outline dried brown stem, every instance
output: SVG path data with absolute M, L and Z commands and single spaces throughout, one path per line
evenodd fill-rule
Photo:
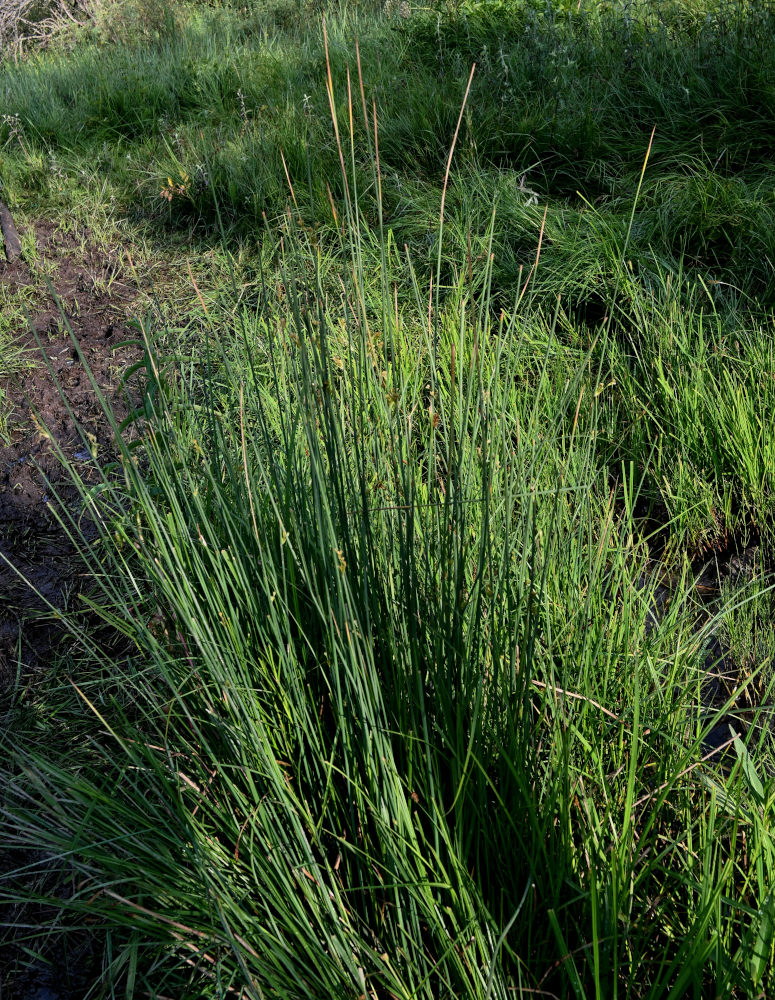
M 33 45 L 43 46 L 52 39 L 64 23 L 82 24 L 88 20 L 92 13 L 93 0 L 0 0 L 0 51 L 18 59 L 23 53 L 25 49 Z

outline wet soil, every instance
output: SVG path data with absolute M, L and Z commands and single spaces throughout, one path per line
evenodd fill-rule
M 64 608 L 79 589 L 81 566 L 55 515 L 55 503 L 78 504 L 75 490 L 55 451 L 57 446 L 76 466 L 86 482 L 96 473 L 90 465 L 94 450 L 102 459 L 110 450 L 113 434 L 92 385 L 86 366 L 120 417 L 129 411 L 119 377 L 135 357 L 133 347 L 113 347 L 130 337 L 125 315 L 136 294 L 122 270 L 121 250 L 99 248 L 85 235 L 64 231 L 50 222 L 35 225 L 36 260 L 30 264 L 21 257 L 10 263 L 0 258 L 0 283 L 9 297 L 34 288 L 34 306 L 15 332 L 24 351 L 23 367 L 3 382 L 3 403 L 10 438 L 0 442 L 0 692 L 49 660 L 62 635 L 47 613 L 52 608 Z M 57 299 L 47 286 L 47 276 Z
M 0 251 L 0 308 L 7 308 L 14 336 L 24 355 L 0 383 L 1 428 L 6 432 L 0 440 L 0 708 L 34 690 L 35 681 L 63 650 L 69 635 L 58 626 L 53 610 L 66 610 L 87 582 L 82 564 L 55 514 L 66 509 L 81 516 L 79 494 L 56 452 L 60 448 L 86 483 L 97 476 L 92 457 L 109 458 L 114 437 L 88 372 L 120 420 L 132 405 L 120 376 L 138 356 L 135 347 L 118 345 L 132 337 L 126 318 L 137 295 L 124 263 L 121 248 L 100 246 L 86 233 L 76 233 L 51 222 L 39 222 L 34 227 L 35 253 L 7 262 Z M 1 915 L 0 924 L 25 924 L 35 940 L 0 939 L 0 995 L 3 1000 L 78 1000 L 87 990 L 86 970 L 95 966 L 94 943 L 86 934 L 71 936 L 67 954 L 46 944 L 46 931 L 58 917 L 43 906 Z M 0 842 L 0 875 L 21 867 L 34 872 L 37 859 L 27 851 L 9 850 Z M 19 226 L 25 247 L 29 247 L 29 233 Z M 80 517 L 80 527 L 89 535 L 89 524 Z M 28 316 L 14 305 L 23 301 Z M 0 358 L 0 375 L 6 366 Z
M 670 602 L 677 593 L 682 601 L 690 597 L 695 605 L 695 635 L 706 635 L 702 645 L 702 665 L 705 677 L 699 694 L 703 714 L 713 725 L 705 735 L 700 748 L 704 759 L 726 770 L 736 757 L 732 748 L 735 734 L 743 738 L 760 713 L 760 701 L 764 694 L 764 677 L 751 684 L 758 665 L 752 663 L 748 672 L 735 661 L 717 624 L 708 635 L 707 626 L 715 620 L 719 600 L 725 587 L 744 588 L 755 580 L 772 580 L 773 570 L 754 530 L 743 537 L 731 538 L 711 552 L 695 560 L 689 577 L 681 578 L 662 571 L 657 563 L 652 570 L 659 582 L 653 592 L 647 630 L 656 626 Z

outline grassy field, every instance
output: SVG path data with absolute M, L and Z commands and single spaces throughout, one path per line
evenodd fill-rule
M 22 220 L 68 216 L 99 239 L 123 242 L 154 280 L 156 304 L 138 319 L 137 407 L 116 431 L 116 457 L 61 515 L 84 558 L 90 579 L 62 623 L 69 637 L 45 678 L 7 699 L 0 727 L 1 839 L 28 860 L 0 879 L 0 898 L 14 906 L 12 934 L 28 960 L 89 933 L 99 959 L 89 975 L 94 997 L 289 998 L 766 997 L 775 992 L 775 760 L 771 735 L 775 465 L 775 167 L 775 11 L 765 1 L 473 0 L 448 4 L 248 2 L 162 5 L 103 2 L 87 25 L 65 27 L 46 49 L 0 63 L 0 195 Z M 734 573 L 735 559 L 757 547 L 753 573 Z M 0 324 L 11 336 L 23 305 L 11 303 Z

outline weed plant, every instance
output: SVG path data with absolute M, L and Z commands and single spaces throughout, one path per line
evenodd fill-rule
M 556 322 L 516 311 L 494 323 L 486 299 L 473 311 L 464 285 L 427 328 L 427 303 L 397 313 L 386 281 L 379 328 L 368 316 L 373 291 L 358 274 L 359 239 L 352 230 L 353 280 L 337 301 L 326 299 L 316 278 L 301 282 L 315 251 L 289 232 L 287 299 L 241 315 L 231 332 L 210 328 L 198 372 L 158 357 L 147 331 L 143 447 L 123 450 L 121 463 L 86 500 L 103 529 L 101 546 L 84 552 L 99 585 L 88 605 L 126 638 L 128 653 L 105 669 L 103 653 L 87 634 L 78 639 L 77 699 L 60 698 L 59 714 L 40 746 L 18 744 L 12 727 L 3 740 L 22 770 L 8 777 L 3 804 L 9 846 L 48 851 L 74 888 L 62 905 L 108 934 L 106 983 L 156 995 L 505 997 L 541 989 L 582 995 L 679 996 L 691 989 L 754 990 L 769 974 L 770 792 L 739 742 L 740 764 L 729 779 L 701 762 L 699 635 L 679 601 L 658 621 L 634 517 L 638 480 L 630 466 L 613 494 L 596 455 L 597 406 L 601 373 L 583 362 L 570 374 L 552 358 Z
M 117 193 L 137 156 L 158 148 L 157 115 L 177 122 L 135 203 L 173 223 L 262 225 L 253 278 L 212 301 L 205 288 L 182 336 L 152 317 L 137 324 L 143 394 L 129 428 L 115 426 L 119 456 L 62 522 L 81 548 L 94 585 L 66 623 L 71 641 L 44 690 L 9 711 L 2 731 L 4 844 L 29 859 L 0 886 L 4 902 L 30 907 L 29 868 L 56 886 L 57 934 L 87 927 L 103 942 L 94 995 L 431 998 L 765 996 L 773 991 L 773 868 L 769 645 L 740 636 L 773 628 L 767 586 L 727 595 L 718 621 L 694 605 L 683 550 L 691 555 L 751 526 L 770 545 L 773 457 L 765 422 L 775 388 L 764 249 L 749 239 L 769 211 L 761 120 L 750 96 L 770 44 L 761 7 L 731 22 L 726 7 L 630 7 L 608 43 L 602 11 L 471 4 L 414 18 L 364 12 L 358 63 L 347 34 L 362 11 L 328 19 L 329 47 L 297 25 L 293 51 L 279 11 L 193 16 L 184 30 L 134 51 L 123 43 L 3 69 L 0 92 L 14 95 L 39 154 L 79 157 L 100 147 Z M 743 706 L 739 689 L 707 714 L 705 649 L 720 619 L 756 698 Z M 651 147 L 655 65 L 698 90 L 700 106 L 681 108 L 677 83 Z M 591 100 L 593 66 L 613 80 L 591 131 L 580 137 L 576 101 Z M 667 599 L 653 566 L 655 550 L 686 574 Z M 729 719 L 723 761 L 708 755 L 706 737 Z M 685 138 L 707 112 L 702 151 Z M 100 529 L 97 543 L 80 534 L 84 513 Z M 587 183 L 614 180 L 599 204 Z M 514 90 L 507 101 L 494 86 L 499 73 Z M 94 617 L 114 635 L 106 650 Z M 472 46 L 483 72 L 469 78 Z M 9 153 L 18 183 L 27 168 Z
M 416 11 L 365 4 L 325 10 L 337 113 L 347 121 L 348 65 L 355 74 L 356 42 L 364 85 L 379 122 L 381 173 L 379 197 L 373 185 L 369 141 L 360 117 L 353 119 L 353 171 L 363 227 L 363 269 L 369 273 L 408 248 L 423 283 L 441 258 L 441 287 L 456 287 L 470 260 L 476 280 L 493 252 L 491 295 L 496 309 L 510 309 L 521 293 L 542 232 L 541 264 L 529 288 L 548 316 L 561 296 L 559 342 L 573 353 L 590 346 L 612 303 L 611 331 L 619 349 L 615 389 L 613 439 L 626 445 L 612 463 L 632 459 L 645 476 L 642 495 L 675 525 L 676 544 L 694 553 L 724 537 L 768 524 L 771 465 L 758 415 L 770 406 L 775 201 L 770 157 L 773 97 L 769 68 L 775 60 L 772 8 L 766 4 L 703 0 L 702 4 L 551 5 L 472 3 Z M 254 291 L 262 266 L 278 282 L 279 230 L 292 185 L 296 214 L 320 249 L 323 288 L 338 287 L 345 184 L 331 127 L 320 16 L 309 6 L 252 4 L 245 7 L 180 6 L 152 24 L 144 4 L 112 31 L 103 17 L 74 50 L 67 46 L 0 67 L 2 171 L 7 200 L 57 214 L 79 205 L 86 221 L 99 228 L 127 213 L 165 256 L 175 233 L 209 251 L 221 227 L 248 246 Z M 446 195 L 444 241 L 438 244 L 438 206 L 447 153 L 469 69 L 477 64 Z M 696 326 L 714 370 L 710 379 L 694 354 Z M 402 270 L 397 281 L 400 305 L 412 302 L 413 284 Z M 657 340 L 647 314 L 664 309 Z M 639 174 L 654 126 L 648 172 Z M 711 427 L 695 402 L 706 399 Z M 643 459 L 656 446 L 655 465 Z

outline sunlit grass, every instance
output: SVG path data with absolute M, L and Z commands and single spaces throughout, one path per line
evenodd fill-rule
M 186 997 L 428 997 L 767 995 L 772 989 L 771 599 L 764 569 L 771 564 L 774 457 L 766 424 L 773 407 L 770 214 L 757 76 L 771 47 L 760 6 L 735 20 L 728 5 L 595 10 L 575 3 L 537 12 L 528 5 L 464 5 L 454 10 L 329 12 L 327 39 L 289 7 L 180 14 L 183 31 L 147 25 L 141 49 L 123 37 L 2 70 L 0 93 L 14 97 L 39 158 L 101 156 L 75 185 L 93 195 L 99 170 L 117 201 L 145 216 L 145 234 L 188 230 L 220 244 L 174 284 L 186 314 L 159 313 L 137 324 L 142 394 L 129 426 L 116 429 L 118 456 L 65 525 L 81 547 L 93 583 L 65 624 L 70 640 L 47 684 L 6 714 L 1 808 L 7 848 L 41 851 L 34 862 L 66 928 L 88 926 L 104 945 L 97 993 Z M 758 538 L 759 570 L 749 587 L 725 583 L 715 606 L 701 607 L 691 585 L 692 560 Z M 708 653 L 714 634 L 725 643 L 736 672 L 709 704 Z M 3 899 L 31 904 L 28 870 L 4 878 Z M 745 740 L 723 732 L 724 758 L 709 760 L 706 737 L 731 721 Z M 6 135 L 15 193 L 32 176 Z M 41 205 L 72 197 L 48 188 L 40 167 Z M 100 529 L 96 543 L 81 535 L 86 512 Z

